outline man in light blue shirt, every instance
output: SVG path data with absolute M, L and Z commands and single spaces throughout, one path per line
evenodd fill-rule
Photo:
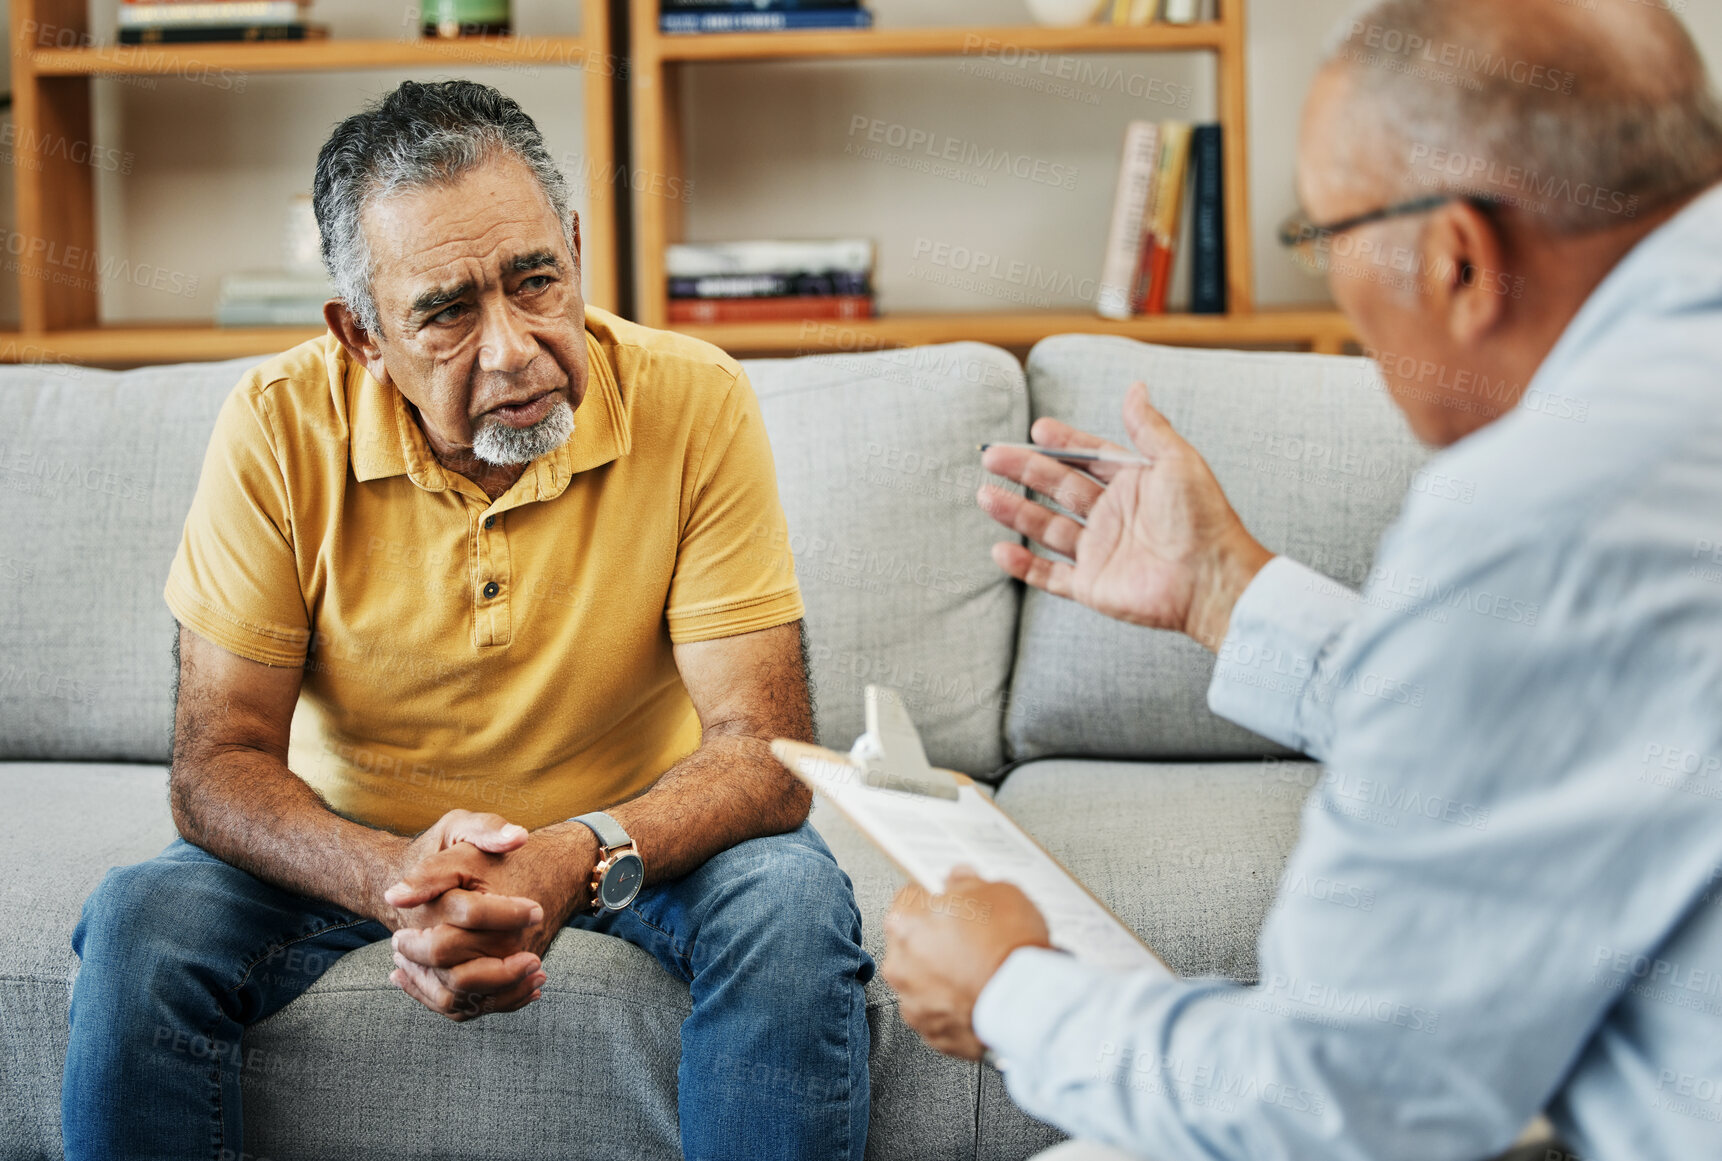
M 1539 1112 L 1591 1161 L 1675 1161 L 1722 1157 L 1722 184 L 1722 118 L 1695 47 L 1666 7 L 1623 0 L 1386 0 L 1354 20 L 1310 96 L 1300 159 L 1300 189 L 1314 223 L 1290 224 L 1286 240 L 1323 269 L 1419 437 L 1443 449 L 1429 471 L 1476 484 L 1472 504 L 1410 495 L 1360 595 L 1265 550 L 1245 532 L 1198 455 L 1133 388 L 1125 423 L 1151 468 L 1108 471 L 1104 485 L 1031 453 L 991 451 L 986 464 L 1085 516 L 1083 524 L 995 490 L 982 502 L 999 520 L 1074 564 L 1001 544 L 996 559 L 1017 577 L 1130 622 L 1185 631 L 1220 654 L 1209 696 L 1214 711 L 1324 762 L 1285 881 L 1353 884 L 1372 896 L 1370 909 L 1329 906 L 1316 891 L 1283 891 L 1259 941 L 1260 985 L 1096 971 L 1050 949 L 1035 910 L 1014 888 L 960 877 L 947 890 L 992 905 L 990 924 L 962 923 L 963 909 L 904 898 L 888 921 L 886 976 L 901 993 L 905 1018 L 938 1049 L 972 1057 L 991 1049 L 1021 1107 L 1078 1137 L 1158 1161 L 1273 1159 L 1470 1161 L 1502 1151 Z M 1043 419 L 1034 432 L 1041 444 L 1099 446 L 1095 438 Z M 1419 697 L 1376 696 L 1384 680 Z

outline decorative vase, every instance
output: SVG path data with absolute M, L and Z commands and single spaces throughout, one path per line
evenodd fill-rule
M 422 32 L 425 37 L 450 38 L 465 36 L 487 36 L 506 35 L 511 32 L 511 0 L 424 0 L 421 15 Z
M 1044 26 L 1074 26 L 1088 23 L 1093 20 L 1105 0 L 1026 0 L 1027 7 L 1035 20 Z

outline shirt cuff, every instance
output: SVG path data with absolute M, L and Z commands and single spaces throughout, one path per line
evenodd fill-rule
M 1043 1054 L 1064 1013 L 1058 1006 L 1045 1003 L 1047 996 L 1079 996 L 1088 994 L 1101 970 L 1082 965 L 1073 956 L 1045 948 L 1025 947 L 1012 952 L 980 993 L 971 1016 L 976 1037 L 996 1055 L 1001 1068 L 1012 1060 L 1031 1061 Z
M 1300 725 L 1300 711 L 1307 688 L 1324 651 L 1357 611 L 1360 598 L 1355 591 L 1286 557 L 1276 557 L 1259 572 L 1236 604 L 1207 695 L 1212 712 L 1293 749 L 1310 754 L 1316 743 Z

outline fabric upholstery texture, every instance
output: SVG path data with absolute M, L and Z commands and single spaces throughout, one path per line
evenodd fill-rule
M 1059 336 L 1035 346 L 1027 364 L 1035 418 L 1052 416 L 1126 444 L 1120 409 L 1130 383 L 1145 382 L 1154 404 L 1209 462 L 1243 521 L 1263 544 L 1353 586 L 1366 576 L 1378 542 L 1426 457 L 1387 395 L 1370 360 L 1164 348 L 1113 337 Z M 1153 758 L 1245 758 L 1283 750 L 1206 710 L 1206 691 L 1215 659 L 1183 636 L 1122 625 L 1074 604 L 1032 590 L 1025 596 L 1006 728 L 1009 756 L 1017 760 L 1059 754 Z
M 25 758 L 164 762 L 168 759 L 173 621 L 160 595 L 202 464 L 204 448 L 221 402 L 254 358 L 221 363 L 154 368 L 122 373 L 49 365 L 0 367 L 0 760 Z
M 1220 976 L 1253 984 L 1256 979 L 1256 939 L 1297 836 L 1301 806 L 1316 781 L 1318 767 L 1306 762 L 1271 759 L 1240 763 L 1146 763 L 1075 760 L 1041 760 L 1013 769 L 998 792 L 996 803 L 1095 893 L 1180 976 Z
M 827 745 L 846 750 L 863 728 L 863 688 L 873 682 L 899 689 L 918 723 L 931 761 L 969 774 L 988 775 L 1002 762 L 1002 709 L 1010 675 L 1019 597 L 1016 587 L 990 560 L 998 528 L 975 504 L 975 493 L 986 476 L 979 466 L 978 442 L 1021 439 L 1029 416 L 1022 371 L 1009 354 L 971 343 L 885 352 L 744 363 L 767 419 L 808 619 L 820 738 Z

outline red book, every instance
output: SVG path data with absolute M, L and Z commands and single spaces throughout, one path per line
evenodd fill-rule
M 732 299 L 671 299 L 669 305 L 669 321 L 673 324 L 699 324 L 818 319 L 856 320 L 873 318 L 874 302 L 870 296 L 793 296 Z

